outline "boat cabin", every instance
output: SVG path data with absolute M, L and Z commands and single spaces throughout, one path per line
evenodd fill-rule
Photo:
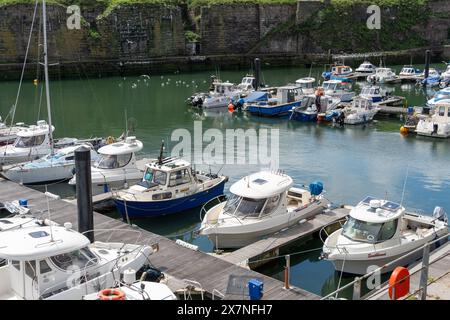
M 226 95 L 230 95 L 233 94 L 234 88 L 234 84 L 229 82 L 216 82 L 218 83 L 214 83 L 214 86 L 213 93 L 218 94 Z
M 256 79 L 252 76 L 244 76 L 240 84 L 237 86 L 239 90 L 247 91 L 251 91 L 254 90 L 255 86 L 255 83 Z
M 37 125 L 32 125 L 27 128 L 25 128 L 17 133 L 17 137 L 13 145 L 16 148 L 31 148 L 41 146 L 50 145 L 49 130 L 49 126 L 44 119 L 37 122 Z M 55 129 L 52 125 L 52 133 Z
M 333 66 L 331 69 L 332 74 L 335 75 L 339 76 L 340 75 L 348 75 L 352 73 L 353 71 L 351 67 L 342 65 L 336 65 L 338 66 Z
M 134 136 L 130 136 L 123 141 L 116 142 L 102 147 L 98 150 L 99 156 L 98 160 L 92 165 L 96 168 L 103 169 L 111 169 L 124 168 L 135 164 L 135 153 L 142 150 L 143 146 L 142 142 L 138 140 Z
M 314 90 L 315 78 L 309 77 L 307 78 L 302 78 L 295 81 L 295 84 L 300 86 L 304 91 L 306 90 L 310 90 L 308 91 Z
M 355 97 L 353 100 L 351 109 L 370 110 L 373 108 L 374 108 L 372 99 L 360 96 L 361 97 Z
M 441 122 L 450 123 L 450 103 L 445 103 L 440 102 L 442 103 L 438 103 L 435 108 L 434 114 L 432 115 L 433 121 Z
M 276 104 L 284 104 L 291 103 L 297 101 L 299 101 L 304 94 L 301 87 L 297 85 L 291 85 L 293 86 L 288 86 L 278 87 L 277 90 L 276 100 Z M 270 100 L 269 103 L 270 105 Z
M 143 179 L 138 185 L 147 188 L 161 187 L 165 189 L 168 188 L 179 187 L 184 185 L 188 188 L 197 178 L 193 175 L 190 163 L 184 160 L 177 158 L 169 158 L 164 159 L 160 162 L 157 160 L 146 165 L 146 170 L 144 174 Z M 164 193 L 154 194 L 152 197 L 153 200 L 172 199 L 172 191 L 169 190 Z M 189 191 L 187 189 L 179 191 Z
M 419 73 L 418 69 L 416 69 L 412 66 L 404 66 L 400 72 L 399 75 L 402 76 L 413 76 Z
M 376 243 L 388 240 L 394 237 L 400 229 L 400 218 L 405 214 L 405 208 L 399 204 L 394 202 L 383 200 L 379 200 L 373 197 L 368 196 L 350 211 L 348 219 L 342 229 L 342 235 L 353 241 Z
M 344 91 L 349 91 L 350 87 L 350 84 L 339 80 L 326 80 L 328 81 L 324 81 L 322 85 L 323 89 L 327 92 L 334 92 L 341 91 L 346 90 Z
M 42 226 L 23 228 L 0 233 L 0 258 L 5 259 L 8 263 L 0 268 L 0 299 L 12 298 L 27 299 L 37 299 L 68 289 L 67 279 L 74 275 L 76 268 L 83 270 L 85 275 L 89 277 L 89 273 L 85 273 L 87 267 L 95 267 L 99 259 L 89 248 L 90 243 L 87 237 L 71 229 L 70 223 L 65 226 Z
M 333 105 L 334 105 L 333 99 L 331 96 L 325 95 L 321 95 L 319 99 L 320 99 L 320 112 L 326 112 Z M 318 109 L 316 104 L 317 100 L 317 96 L 315 95 L 308 95 L 304 97 L 303 98 L 301 104 L 301 109 L 313 107 L 314 109 L 314 106 L 316 110 Z
M 388 68 L 380 67 L 376 69 L 376 75 L 386 76 L 388 75 L 390 76 L 394 74 L 394 73 L 391 68 Z
M 283 174 L 266 171 L 262 171 L 245 177 L 233 184 L 230 188 L 231 195 L 224 206 L 223 213 L 232 216 L 242 219 L 251 218 L 262 218 L 276 212 L 280 207 L 286 209 L 287 204 L 286 197 L 287 192 L 293 183 L 292 179 L 288 176 Z
M 357 69 L 356 71 L 359 72 L 374 72 L 376 68 L 373 64 L 368 61 L 364 61 Z

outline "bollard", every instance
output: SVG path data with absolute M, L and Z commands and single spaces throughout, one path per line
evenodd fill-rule
M 429 71 L 431 56 L 430 50 L 426 50 L 425 62 L 424 77 L 425 81 L 424 83 L 426 86 L 426 79 L 427 79 L 429 75 Z
M 91 242 L 94 242 L 93 221 L 92 187 L 91 182 L 91 166 L 90 149 L 83 146 L 75 150 L 76 184 L 76 191 L 78 215 L 78 231 L 81 233 L 86 232 L 85 234 Z
M 420 299 L 422 300 L 426 300 L 427 295 L 428 277 L 429 257 L 430 249 L 430 245 L 427 243 L 425 246 L 423 251 L 422 268 L 420 280 Z
M 290 289 L 290 255 L 286 255 L 285 257 L 286 261 L 285 272 L 285 289 Z
M 255 86 L 255 91 L 257 91 L 259 89 L 260 85 L 260 80 L 261 66 L 261 62 L 259 58 L 255 58 L 254 61 L 254 68 Z
M 358 276 L 357 278 L 356 276 L 355 281 L 353 288 L 353 300 L 360 300 L 361 294 L 361 280 Z

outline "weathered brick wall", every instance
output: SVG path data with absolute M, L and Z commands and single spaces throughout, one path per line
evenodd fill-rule
M 176 7 L 139 5 L 117 7 L 107 16 L 99 18 L 105 8 L 97 7 L 82 12 L 83 22 L 80 30 L 69 30 L 66 25 L 68 15 L 65 7 L 54 5 L 47 5 L 48 28 L 49 60 L 68 61 L 106 59 L 142 59 L 165 56 L 183 55 L 185 51 L 185 42 L 180 8 Z M 24 57 L 28 35 L 31 25 L 34 7 L 29 5 L 0 6 L 0 59 L 1 63 L 16 62 L 22 62 Z M 37 19 L 32 39 L 30 51 L 30 60 L 35 60 L 37 55 L 38 31 L 39 22 Z

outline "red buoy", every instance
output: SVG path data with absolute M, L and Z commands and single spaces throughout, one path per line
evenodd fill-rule
M 409 269 L 402 267 L 396 267 L 392 273 L 389 279 L 389 297 L 394 300 L 396 300 L 408 294 L 410 289 L 410 278 Z

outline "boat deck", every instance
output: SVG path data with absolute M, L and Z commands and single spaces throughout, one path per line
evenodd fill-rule
M 288 290 L 284 289 L 282 282 L 272 278 L 236 265 L 232 263 L 205 253 L 186 248 L 167 238 L 125 223 L 121 220 L 111 218 L 100 213 L 94 212 L 95 240 L 106 241 L 145 244 L 158 243 L 160 250 L 150 257 L 151 264 L 169 276 L 169 283 L 183 283 L 184 279 L 197 281 L 210 296 L 216 289 L 223 294 L 225 299 L 248 299 L 247 290 L 245 286 L 249 278 L 258 278 L 264 282 L 264 292 L 263 299 L 272 300 L 301 300 L 320 299 L 317 295 L 295 287 Z M 27 199 L 32 212 L 42 212 L 46 217 L 60 224 L 71 222 L 75 230 L 78 225 L 77 206 L 66 201 L 49 199 L 51 211 L 51 216 L 47 211 L 47 200 L 44 194 L 40 192 L 4 179 L 0 179 L 0 202 L 10 201 L 18 199 Z M 241 279 L 241 292 L 236 295 L 236 279 Z
M 245 266 L 258 266 L 268 261 L 273 257 L 278 256 L 281 248 L 289 245 L 305 237 L 313 234 L 319 231 L 325 226 L 336 223 L 340 220 L 347 216 L 350 210 L 345 208 L 338 208 L 340 209 L 327 210 L 322 213 L 317 215 L 313 218 L 302 223 L 299 223 L 283 231 L 281 231 L 259 241 L 228 254 L 216 256 L 226 261 L 235 264 Z

